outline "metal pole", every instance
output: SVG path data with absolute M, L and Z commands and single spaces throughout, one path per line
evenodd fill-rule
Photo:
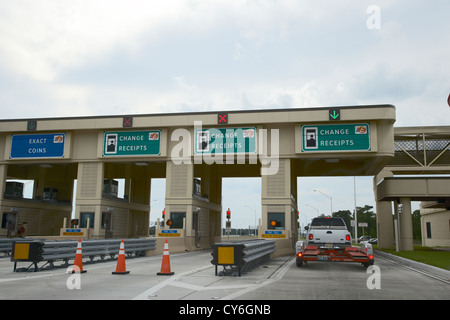
M 320 193 L 326 197 L 330 199 L 331 205 L 331 217 L 333 213 L 332 199 L 332 196 L 326 194 L 318 190 L 313 190 L 314 192 L 318 192 Z
M 255 237 L 257 232 L 256 231 L 257 226 L 256 225 L 256 219 L 257 221 L 256 217 L 257 213 L 255 208 L 250 207 L 246 205 L 243 206 L 246 207 L 252 210 L 254 210 L 255 227 Z
M 354 204 L 355 222 L 355 239 L 357 243 L 358 235 L 358 231 L 357 233 L 358 225 L 357 217 L 356 200 L 356 178 L 354 175 Z

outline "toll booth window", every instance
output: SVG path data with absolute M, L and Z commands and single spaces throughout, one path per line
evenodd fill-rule
M 80 228 L 94 228 L 94 221 L 95 213 L 91 212 L 81 212 L 80 217 Z M 88 218 L 90 220 L 89 222 L 89 226 L 87 226 L 87 222 Z
M 426 222 L 426 230 L 427 238 L 430 239 L 432 238 L 431 233 L 431 222 Z
M 2 216 L 1 228 L 4 229 L 14 229 L 16 225 L 16 215 L 17 214 L 4 212 Z
M 275 230 L 284 230 L 285 228 L 285 214 L 283 213 L 268 213 L 268 229 Z
M 3 213 L 2 217 L 1 228 L 4 229 L 7 227 L 7 215 L 8 217 L 7 213 Z
M 170 215 L 170 219 L 172 220 L 173 224 L 172 223 L 172 228 L 181 229 L 183 228 L 183 220 L 186 216 L 186 212 L 171 212 Z

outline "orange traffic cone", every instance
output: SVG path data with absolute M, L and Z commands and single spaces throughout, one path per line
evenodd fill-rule
M 170 261 L 168 244 L 168 240 L 166 238 L 165 242 L 163 256 L 161 268 L 161 272 L 158 272 L 157 275 L 173 275 L 174 273 L 175 272 L 171 272 L 170 265 Z
M 72 271 L 72 273 L 76 273 L 76 272 L 80 273 L 84 273 L 88 271 L 84 270 L 83 271 L 82 259 L 82 255 L 81 238 L 79 238 L 77 247 L 76 254 Z
M 128 274 L 129 272 L 130 271 L 126 271 L 125 262 L 124 242 L 124 241 L 122 238 L 120 245 L 119 253 L 118 258 L 116 269 L 116 271 L 114 272 L 111 273 L 113 274 Z

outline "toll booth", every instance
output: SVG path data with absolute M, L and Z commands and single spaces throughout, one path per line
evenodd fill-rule
M 150 213 L 162 220 L 160 212 L 150 212 L 151 178 L 166 178 L 164 225 L 157 230 L 157 238 L 172 237 L 181 250 L 193 250 L 209 248 L 221 238 L 222 217 L 222 177 L 260 177 L 262 214 L 258 237 L 276 240 L 277 253 L 293 253 L 298 231 L 297 176 L 337 176 L 376 175 L 394 156 L 393 137 L 393 125 L 395 121 L 395 108 L 391 105 L 376 105 L 335 108 L 295 108 L 268 110 L 250 110 L 169 114 L 148 114 L 128 116 L 74 117 L 69 118 L 0 120 L 0 203 L 3 225 L 27 222 L 28 235 L 61 235 L 69 227 L 68 223 L 72 218 L 79 219 L 79 229 L 86 229 L 89 238 L 148 236 L 149 219 Z M 34 181 L 32 199 L 9 198 L 6 182 L 13 179 Z M 116 180 L 124 181 L 124 196 L 116 195 Z M 1 227 L 0 235 L 6 235 L 9 229 Z
M 48 164 L 40 164 L 0 165 L 0 175 L 4 180 L 4 190 L 1 195 L 0 206 L 0 212 L 2 216 L 2 225 L 0 229 L 0 236 L 7 237 L 30 235 L 43 236 L 41 235 L 55 236 L 59 235 L 59 230 L 62 225 L 63 219 L 70 219 L 72 210 L 73 177 L 74 171 L 74 166 L 52 165 Z M 33 181 L 32 188 L 29 197 L 24 197 L 24 183 L 10 180 L 11 179 Z

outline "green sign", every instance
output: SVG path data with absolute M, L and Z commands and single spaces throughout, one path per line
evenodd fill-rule
M 361 123 L 357 124 L 306 125 L 302 126 L 302 152 L 325 151 L 370 151 L 370 127 L 368 123 Z
M 146 131 L 129 131 L 107 132 L 104 133 L 104 137 L 103 156 L 126 156 L 149 155 L 160 155 L 161 130 L 148 130 Z
M 194 153 L 197 154 L 244 154 L 255 153 L 257 152 L 256 141 L 256 127 L 251 128 L 227 128 L 199 129 L 195 130 L 194 145 Z

